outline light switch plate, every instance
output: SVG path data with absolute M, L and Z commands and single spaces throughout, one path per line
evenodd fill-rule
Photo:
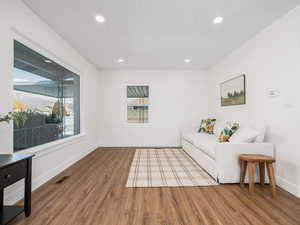
M 278 91 L 274 89 L 270 89 L 268 92 L 268 96 L 272 98 L 278 97 L 279 95 Z

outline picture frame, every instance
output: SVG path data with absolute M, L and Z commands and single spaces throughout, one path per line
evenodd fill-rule
M 233 78 L 223 82 L 220 85 L 220 90 L 221 106 L 223 107 L 227 106 L 242 105 L 246 104 L 246 81 L 245 73 L 241 75 Z

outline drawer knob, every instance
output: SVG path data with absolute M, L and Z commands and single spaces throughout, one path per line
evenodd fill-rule
M 12 175 L 11 174 L 7 174 L 3 177 L 6 179 L 8 179 L 12 177 Z

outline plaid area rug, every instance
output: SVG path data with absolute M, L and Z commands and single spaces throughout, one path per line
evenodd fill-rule
M 195 162 L 181 149 L 137 149 L 134 156 L 128 178 L 126 187 L 169 187 L 192 186 L 205 186 L 218 185 L 218 183 L 212 178 Z

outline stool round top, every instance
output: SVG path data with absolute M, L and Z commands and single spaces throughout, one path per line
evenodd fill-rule
M 251 162 L 274 162 L 276 161 L 275 158 L 268 156 L 260 154 L 241 154 L 239 157 L 239 159 L 244 161 Z

